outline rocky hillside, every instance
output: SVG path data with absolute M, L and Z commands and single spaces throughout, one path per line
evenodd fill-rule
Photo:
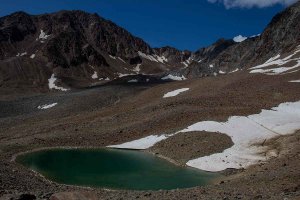
M 183 62 L 189 58 L 188 54 L 182 53 L 174 48 L 167 54 L 163 51 L 158 51 L 153 49 L 141 39 L 134 36 L 124 29 L 109 21 L 95 14 L 91 14 L 81 11 L 62 11 L 57 13 L 32 16 L 23 12 L 19 12 L 0 18 L 0 83 L 1 87 L 38 87 L 43 86 L 46 91 L 48 88 L 48 80 L 51 76 L 53 82 L 66 88 L 86 86 L 93 83 L 110 80 L 130 74 L 149 73 L 161 73 L 175 68 L 173 65 L 180 67 L 184 65 Z M 60 86 L 52 85 L 54 89 Z M 172 53 L 176 54 L 174 57 Z
M 191 58 L 192 62 L 187 68 L 173 71 L 173 74 L 182 75 L 186 77 L 197 77 L 230 73 L 244 68 L 248 68 L 263 63 L 272 57 L 280 54 L 281 55 L 288 54 L 294 51 L 300 43 L 300 2 L 298 2 L 275 16 L 266 28 L 261 35 L 253 36 L 241 42 L 237 42 L 230 40 L 221 39 L 209 47 L 203 48 L 193 53 Z

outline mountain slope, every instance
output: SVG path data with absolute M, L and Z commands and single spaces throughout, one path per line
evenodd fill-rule
M 129 32 L 110 21 L 104 19 L 96 14 L 91 14 L 81 11 L 61 11 L 56 13 L 32 16 L 23 12 L 18 12 L 0 19 L 0 63 L 1 75 L 0 84 L 7 87 L 30 86 L 36 87 L 43 85 L 47 90 L 47 82 L 53 73 L 66 87 L 75 87 L 86 86 L 94 82 L 105 80 L 111 80 L 122 76 L 126 74 L 147 73 L 161 73 L 169 70 L 170 65 L 167 60 L 156 54 L 154 50 L 143 40 L 132 35 Z
M 143 40 L 132 35 L 127 31 L 112 22 L 101 17 L 96 14 L 91 14 L 81 11 L 61 11 L 56 13 L 39 15 L 30 15 L 23 12 L 19 12 L 0 18 L 0 89 L 9 92 L 13 89 L 23 91 L 29 88 L 44 91 L 51 89 L 63 88 L 65 90 L 72 88 L 77 88 L 100 84 L 129 75 L 144 74 L 155 74 L 159 77 L 163 76 L 172 77 L 177 76 L 181 79 L 208 76 L 214 76 L 234 72 L 261 64 L 278 55 L 288 55 L 293 52 L 300 43 L 300 1 L 275 16 L 260 36 L 251 37 L 239 43 L 232 40 L 220 39 L 210 46 L 202 48 L 195 52 L 181 51 L 171 47 L 152 48 Z
M 197 51 L 192 55 L 193 63 L 187 68 L 179 70 L 175 70 L 173 74 L 182 75 L 189 77 L 195 77 L 229 73 L 242 69 L 261 64 L 273 57 L 279 54 L 283 55 L 293 52 L 300 43 L 300 32 L 299 34 L 300 26 L 300 2 L 298 2 L 275 16 L 266 28 L 261 35 L 251 37 L 242 42 L 238 43 L 231 40 L 225 40 L 223 39 L 210 46 Z

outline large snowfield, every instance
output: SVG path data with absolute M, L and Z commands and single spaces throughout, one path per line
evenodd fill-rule
M 203 121 L 194 124 L 182 130 L 170 135 L 153 135 L 130 142 L 118 145 L 108 146 L 113 148 L 136 149 L 147 149 L 159 142 L 180 133 L 185 132 L 201 131 L 222 133 L 228 135 L 232 140 L 234 144 L 231 148 L 227 149 L 221 153 L 218 153 L 188 161 L 186 165 L 206 171 L 211 171 L 215 172 L 224 170 L 228 168 L 244 168 L 262 161 L 266 161 L 270 156 L 266 153 L 267 147 L 263 146 L 266 140 L 283 135 L 291 134 L 300 129 L 300 101 L 297 102 L 289 103 L 283 103 L 269 110 L 262 110 L 261 113 L 247 116 L 233 116 L 229 118 L 227 122 Z

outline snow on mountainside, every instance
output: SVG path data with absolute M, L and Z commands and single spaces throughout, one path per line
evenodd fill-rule
M 289 55 L 295 50 L 300 43 L 300 22 L 300 3 L 299 1 L 282 12 L 276 15 L 262 33 L 262 34 L 252 36 L 248 38 L 242 36 L 238 36 L 231 40 L 220 39 L 210 46 L 200 49 L 192 54 L 193 62 L 186 68 L 178 70 L 175 70 L 174 74 L 182 75 L 188 78 L 211 76 L 217 75 L 220 70 L 225 73 L 229 73 L 238 69 L 243 69 L 248 68 L 262 64 L 267 60 L 276 55 Z
M 235 37 L 234 36 L 233 40 L 238 43 L 239 43 L 244 41 L 248 38 L 241 35 L 239 35 Z
M 277 56 L 271 58 L 263 64 L 251 68 L 248 70 L 251 70 L 250 73 L 261 73 L 269 75 L 278 75 L 284 73 L 294 73 L 300 70 L 300 45 L 299 45 L 292 54 L 289 55 L 283 58 L 282 59 L 279 53 Z
M 23 87 L 34 84 L 48 90 L 47 83 L 53 73 L 55 73 L 58 80 L 70 88 L 75 87 L 84 87 L 103 82 L 107 77 L 111 80 L 119 78 L 118 74 L 151 74 L 164 73 L 174 68 L 182 66 L 181 62 L 184 62 L 189 56 L 181 56 L 180 60 L 173 59 L 173 53 L 178 54 L 179 50 L 174 49 L 167 54 L 163 53 L 151 48 L 148 44 L 141 39 L 134 36 L 124 29 L 118 26 L 112 22 L 101 17 L 96 14 L 91 14 L 81 11 L 59 11 L 61 12 L 39 15 L 30 15 L 24 12 L 19 12 L 0 18 L 0 75 L 4 77 L 0 81 L 2 87 Z M 18 70 L 19 66 L 23 70 Z

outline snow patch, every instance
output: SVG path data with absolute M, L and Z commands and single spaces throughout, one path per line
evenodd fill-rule
M 48 104 L 37 106 L 39 107 L 37 108 L 42 110 L 51 108 L 57 105 L 59 103 L 54 103 L 52 104 Z
M 184 65 L 186 66 L 184 67 L 188 67 L 189 65 L 185 60 L 184 62 L 180 62 Z
M 109 55 L 109 57 L 116 60 L 116 57 L 111 55 Z
M 219 70 L 219 74 L 225 74 L 227 73 L 221 70 Z
M 193 167 L 208 171 L 221 171 L 230 168 L 244 168 L 261 161 L 265 161 L 267 158 L 260 153 L 264 152 L 267 149 L 258 145 L 263 143 L 266 140 L 281 135 L 291 134 L 300 128 L 300 101 L 293 103 L 284 103 L 270 110 L 262 110 L 262 112 L 258 114 L 250 115 L 248 117 L 240 116 L 230 117 L 227 122 L 221 122 L 207 121 L 196 123 L 181 131 L 182 132 L 200 131 L 217 132 L 224 133 L 231 137 L 232 141 L 234 142 L 234 146 L 220 153 L 215 154 L 188 161 L 187 165 Z
M 131 79 L 133 80 L 129 80 L 128 83 L 137 83 L 139 81 L 136 79 Z
M 126 63 L 122 58 L 118 57 L 118 59 L 124 63 Z
M 19 53 L 15 56 L 17 57 L 21 57 L 27 55 L 27 52 L 22 52 L 24 53 Z
M 168 80 L 181 81 L 186 80 L 186 79 L 182 74 L 181 78 L 180 76 L 177 76 L 170 74 L 160 79 L 164 80 Z
M 167 93 L 165 94 L 164 94 L 163 98 L 167 98 L 172 97 L 179 95 L 179 94 L 189 90 L 189 88 L 181 88 L 183 89 L 178 89 Z
M 278 75 L 286 72 L 296 68 L 300 67 L 300 58 L 291 58 L 293 57 L 298 53 L 300 52 L 300 45 L 299 45 L 294 52 L 290 55 L 282 59 L 280 59 L 280 55 L 279 54 L 274 57 L 271 58 L 263 64 L 251 68 L 248 70 L 251 70 L 250 73 L 261 73 L 269 75 Z M 290 67 L 275 67 L 267 69 L 263 69 L 265 68 L 273 66 L 282 66 L 288 63 L 292 62 L 292 61 L 297 63 L 294 66 Z
M 43 40 L 47 40 L 49 36 L 50 38 L 50 35 L 48 35 L 42 30 L 41 29 L 40 34 L 38 39 Z
M 96 71 L 95 70 L 93 76 L 92 74 L 92 79 L 98 79 L 98 75 Z
M 239 68 L 236 68 L 236 69 L 228 73 L 234 73 L 239 71 Z
M 154 56 L 158 62 L 165 63 L 169 62 L 168 61 L 168 60 L 165 56 L 161 56 L 155 55 Z
M 189 57 L 188 59 L 183 62 L 180 63 L 186 66 L 184 67 L 186 68 L 190 65 L 193 60 L 192 57 Z
M 133 70 L 134 72 L 139 73 L 141 69 L 140 70 L 141 64 L 137 64 L 137 65 Z
M 269 63 L 280 58 L 280 54 L 279 54 L 275 56 L 270 58 L 270 59 L 265 62 L 265 63 Z
M 164 135 L 160 136 L 154 135 L 130 142 L 119 145 L 109 146 L 116 148 L 141 149 L 146 149 L 151 147 L 157 143 L 179 133 L 198 131 L 217 132 L 223 133 L 231 137 L 234 144 L 231 148 L 227 149 L 221 153 L 218 153 L 188 161 L 186 165 L 207 171 L 221 171 L 230 168 L 244 168 L 262 161 L 266 161 L 270 156 L 263 153 L 267 151 L 267 148 L 261 145 L 268 139 L 282 135 L 291 134 L 300 129 L 300 101 L 297 102 L 289 103 L 283 103 L 269 110 L 262 110 L 261 113 L 247 116 L 234 116 L 229 118 L 227 122 L 204 121 L 196 123 L 180 131 L 170 135 Z
M 55 90 L 67 91 L 70 90 L 62 87 L 60 87 L 55 85 L 55 83 L 57 79 L 53 73 L 52 75 L 48 80 L 48 85 L 50 90 L 56 89 Z
M 36 55 L 34 54 L 33 54 L 29 57 L 32 59 L 34 59 Z
M 167 137 L 166 135 L 162 135 L 160 136 L 156 135 L 152 135 L 150 136 L 136 140 L 122 144 L 118 145 L 114 145 L 108 146 L 109 148 L 126 149 L 138 149 L 136 150 L 146 149 L 150 148 L 150 147 L 159 142 L 166 139 Z
M 209 65 L 210 68 L 214 68 L 214 65 L 212 64 Z
M 239 43 L 245 41 L 247 38 L 248 40 L 248 38 L 241 35 L 239 35 L 233 38 L 234 42 Z
M 278 75 L 293 69 L 300 67 L 300 61 L 298 61 L 298 62 L 295 66 L 291 67 L 282 67 L 270 69 L 259 69 L 253 70 L 249 73 L 260 73 L 270 75 Z
M 163 63 L 163 64 L 168 62 L 168 60 L 165 56 L 153 55 L 149 55 L 144 53 L 140 51 L 138 51 L 138 55 L 141 57 L 149 60 L 155 62 Z
M 293 80 L 291 81 L 288 82 L 295 83 L 300 83 L 300 80 Z
M 145 54 L 145 53 L 138 51 L 139 56 L 143 58 L 147 59 L 154 62 L 159 62 L 154 56 Z
M 117 73 L 117 74 L 119 78 L 133 75 L 135 74 L 127 74 Z

